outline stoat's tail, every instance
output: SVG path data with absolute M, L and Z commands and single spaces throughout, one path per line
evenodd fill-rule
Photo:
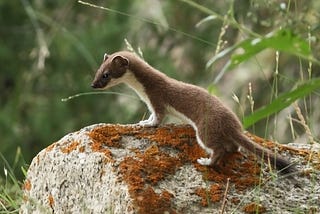
M 267 163 L 271 163 L 273 167 L 275 167 L 283 174 L 287 174 L 292 173 L 297 171 L 296 167 L 286 159 L 279 155 L 271 151 L 252 141 L 242 133 L 238 132 L 234 137 L 235 142 L 239 143 L 238 144 L 254 154 L 263 159 Z

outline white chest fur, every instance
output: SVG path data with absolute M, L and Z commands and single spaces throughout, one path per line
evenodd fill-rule
M 136 78 L 132 72 L 131 71 L 127 71 L 125 75 L 123 77 L 123 82 L 125 83 L 136 92 L 142 101 L 145 102 L 148 108 L 151 113 L 149 119 L 145 120 L 139 122 L 140 125 L 145 126 L 152 126 L 157 125 L 158 121 L 153 107 L 148 96 L 147 95 L 143 86 Z

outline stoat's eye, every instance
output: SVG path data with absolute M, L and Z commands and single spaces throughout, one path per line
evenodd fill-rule
M 102 78 L 106 79 L 110 76 L 109 75 L 108 73 L 104 73 L 102 76 Z

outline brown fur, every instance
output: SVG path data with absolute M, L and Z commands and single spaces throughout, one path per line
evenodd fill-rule
M 165 115 L 172 109 L 194 126 L 197 136 L 198 142 L 210 155 L 210 159 L 204 160 L 198 160 L 199 163 L 207 165 L 214 165 L 221 161 L 226 153 L 238 151 L 239 145 L 267 161 L 270 161 L 271 164 L 286 173 L 296 171 L 290 162 L 270 151 L 253 142 L 242 133 L 242 126 L 236 115 L 215 96 L 210 95 L 207 91 L 199 87 L 172 79 L 149 65 L 133 53 L 122 51 L 105 57 L 104 61 L 98 71 L 92 84 L 92 88 L 106 88 L 111 87 L 120 83 L 126 83 L 136 91 L 144 102 L 146 102 L 152 114 L 148 121 L 140 121 L 145 125 L 158 125 L 163 119 Z

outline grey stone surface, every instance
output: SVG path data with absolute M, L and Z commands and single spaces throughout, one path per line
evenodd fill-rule
M 20 213 L 57 213 L 136 213 L 127 185 L 121 178 L 118 169 L 119 164 L 124 158 L 134 155 L 132 148 L 144 149 L 154 143 L 144 139 L 139 139 L 132 136 L 125 136 L 121 137 L 122 148 L 110 148 L 114 162 L 107 161 L 104 153 L 93 151 L 91 145 L 92 141 L 88 135 L 91 130 L 100 126 L 104 126 L 108 124 L 98 124 L 83 128 L 77 132 L 69 134 L 42 151 L 34 158 L 27 172 L 26 182 L 30 183 L 30 188 L 24 190 L 25 200 L 21 206 Z M 320 172 L 314 169 L 309 176 L 295 176 L 302 188 L 295 187 L 293 183 L 285 179 L 272 178 L 267 181 L 264 180 L 254 188 L 239 191 L 231 184 L 228 194 L 225 213 L 243 213 L 242 206 L 253 201 L 261 203 L 267 209 L 265 213 L 320 213 Z M 200 205 L 200 197 L 194 193 L 198 187 L 207 187 L 213 183 L 204 179 L 202 174 L 192 164 L 188 163 L 179 167 L 174 174 L 168 176 L 153 187 L 156 193 L 165 190 L 173 195 L 172 203 L 178 213 L 221 213 L 221 203 L 213 203 L 206 207 Z M 171 156 L 176 156 L 178 151 L 167 149 Z M 297 162 L 301 162 L 301 157 L 289 157 Z M 235 198 L 241 198 L 238 204 L 230 202 Z M 298 164 L 299 169 L 307 168 Z M 263 170 L 264 174 L 269 173 Z
M 92 152 L 89 144 L 90 140 L 86 132 L 97 126 L 82 129 L 81 131 L 69 134 L 54 144 L 54 146 L 51 150 L 47 149 L 42 150 L 33 160 L 29 168 L 26 179 L 30 181 L 31 185 L 31 191 L 24 191 L 28 199 L 21 207 L 20 213 L 115 213 L 132 213 L 133 211 L 130 198 L 127 187 L 123 182 L 119 181 L 117 173 L 114 169 L 113 164 L 105 162 L 104 153 Z M 76 149 L 69 152 L 71 153 L 63 153 L 61 149 L 66 148 L 75 142 L 79 142 L 78 148 L 84 147 L 83 153 Z

